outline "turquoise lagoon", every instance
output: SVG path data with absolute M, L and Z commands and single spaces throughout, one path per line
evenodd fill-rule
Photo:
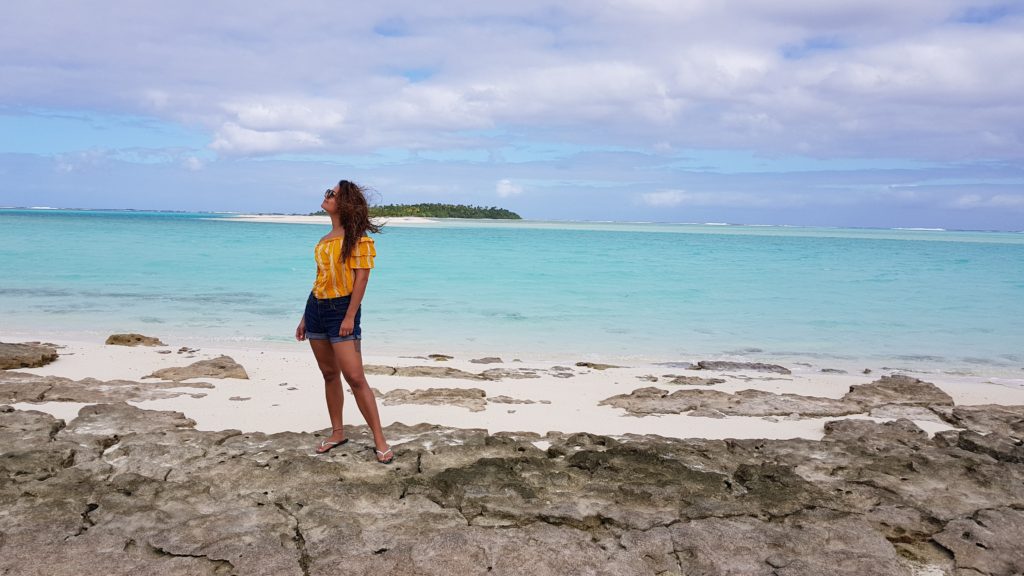
M 1024 369 L 1024 234 L 1015 233 L 650 224 L 468 221 L 446 220 L 424 225 L 388 225 L 376 239 L 379 254 L 363 309 L 364 352 L 372 355 L 463 354 L 556 359 L 588 358 L 664 361 L 725 357 L 764 360 L 803 358 L 817 366 L 939 366 L 951 370 L 1022 374 Z M 0 336 L 102 340 L 110 332 L 135 331 L 195 345 L 206 342 L 281 343 L 290 341 L 314 276 L 312 247 L 327 229 L 316 225 L 242 222 L 218 214 L 0 209 Z

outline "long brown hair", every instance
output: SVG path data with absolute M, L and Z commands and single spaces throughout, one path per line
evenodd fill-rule
M 369 205 L 364 188 L 348 180 L 340 180 L 339 185 L 339 190 L 336 196 L 336 202 L 339 212 L 339 216 L 345 233 L 342 248 L 341 257 L 344 262 L 351 254 L 357 242 L 368 232 L 379 233 L 382 227 L 374 222 L 369 218 Z

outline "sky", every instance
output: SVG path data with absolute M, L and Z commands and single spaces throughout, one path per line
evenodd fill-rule
M 180 1 L 173 2 L 36 0 L 0 6 L 0 205 L 210 211 L 308 213 L 318 209 L 323 190 L 344 178 L 367 185 L 375 203 L 443 202 L 505 207 L 531 219 L 1024 230 L 1024 3 L 1018 1 L 892 0 L 587 0 L 492 2 Z

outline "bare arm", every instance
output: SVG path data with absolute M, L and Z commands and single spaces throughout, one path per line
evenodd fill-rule
M 346 315 L 341 324 L 340 329 L 340 336 L 344 337 L 350 335 L 354 329 L 355 317 L 365 293 L 370 273 L 370 269 L 353 269 L 354 276 L 353 289 L 350 297 L 350 301 Z

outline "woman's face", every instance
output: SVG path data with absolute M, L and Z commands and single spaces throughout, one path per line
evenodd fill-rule
M 340 190 L 340 184 L 337 184 L 326 192 L 321 207 L 326 213 L 334 213 L 337 209 L 337 196 Z

